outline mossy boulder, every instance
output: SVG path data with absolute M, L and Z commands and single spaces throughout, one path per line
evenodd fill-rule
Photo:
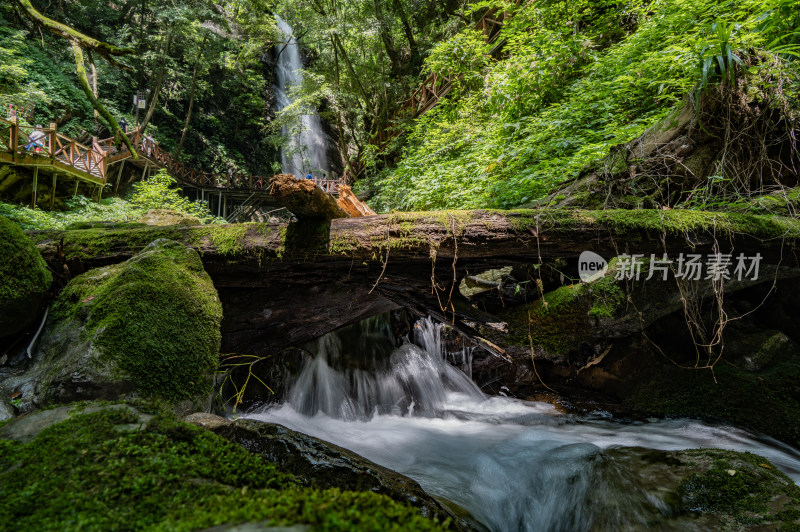
M 452 514 L 450 510 L 428 494 L 413 480 L 368 460 L 351 451 L 311 436 L 287 428 L 279 424 L 267 423 L 251 419 L 240 419 L 230 421 L 210 415 L 194 414 L 185 420 L 205 427 L 228 440 L 234 442 L 273 463 L 283 471 L 294 475 L 300 484 L 324 489 L 336 488 L 346 491 L 364 491 L 387 496 L 401 504 L 418 509 L 422 515 L 444 521 L 449 520 L 453 522 L 453 528 L 467 530 L 472 528 L 466 521 Z
M 222 311 L 217 292 L 203 267 L 197 252 L 174 241 L 161 239 L 153 242 L 141 252 L 124 263 L 92 270 L 73 279 L 54 302 L 31 373 L 35 374 L 32 400 L 39 405 L 94 399 L 114 399 L 130 395 L 161 400 L 193 410 L 204 407 L 211 393 L 213 376 L 217 367 Z
M 154 226 L 192 225 L 201 225 L 202 223 L 199 218 L 175 210 L 161 209 L 154 209 L 147 212 L 139 221 L 144 224 Z
M 0 289 L 0 337 L 17 333 L 31 323 L 40 309 L 52 282 L 52 276 L 40 254 L 33 243 L 18 226 L 6 218 L 0 216 Z
M 765 458 L 754 454 L 715 449 L 699 449 L 664 451 L 632 447 L 620 447 L 606 450 L 596 461 L 597 481 L 588 492 L 583 506 L 593 516 L 591 530 L 728 530 L 732 531 L 755 530 L 796 530 L 800 509 L 800 487 Z
M 168 530 L 172 531 L 246 529 L 264 530 L 305 524 L 312 530 L 444 530 L 447 524 L 423 517 L 419 511 L 377 493 L 306 487 L 268 461 L 204 429 L 178 421 L 168 414 L 147 415 L 130 406 L 108 405 L 102 408 L 91 405 L 85 408 L 77 407 L 57 423 L 46 424 L 41 418 L 35 434 L 26 430 L 24 439 L 6 439 L 28 415 L 11 421 L 0 435 L 0 530 Z

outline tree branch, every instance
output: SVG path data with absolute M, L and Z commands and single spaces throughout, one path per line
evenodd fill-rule
M 83 47 L 99 54 L 113 65 L 127 70 L 131 70 L 130 68 L 120 64 L 112 56 L 122 56 L 131 54 L 135 51 L 131 49 L 118 47 L 93 38 L 81 33 L 67 25 L 56 21 L 43 15 L 35 9 L 29 0 L 13 0 L 24 14 L 37 25 L 72 42 L 77 42 Z
M 92 105 L 109 124 L 115 137 L 120 137 L 130 151 L 133 157 L 136 157 L 136 151 L 132 145 L 128 136 L 124 134 L 115 118 L 111 114 L 99 101 L 95 96 L 90 85 L 85 68 L 83 51 L 80 44 L 76 40 L 72 40 L 71 42 L 76 64 L 76 71 L 82 89 Z

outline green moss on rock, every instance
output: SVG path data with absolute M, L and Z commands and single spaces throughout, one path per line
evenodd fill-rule
M 111 373 L 131 382 L 139 394 L 173 401 L 198 398 L 211 392 L 211 378 L 217 366 L 222 310 L 216 290 L 204 269 L 197 252 L 174 241 L 158 240 L 124 263 L 90 271 L 73 279 L 62 292 L 52 308 L 53 327 L 49 327 L 42 346 L 49 346 L 52 374 L 63 374 L 76 359 L 63 356 L 58 352 L 60 334 L 78 327 L 82 329 L 81 338 L 90 344 L 89 353 L 96 351 L 95 366 L 109 365 Z
M 602 320 L 610 320 L 619 316 L 625 307 L 626 294 L 624 289 L 616 279 L 612 261 L 611 270 L 603 277 L 590 283 L 581 283 L 563 286 L 546 293 L 538 300 L 529 305 L 510 307 L 505 311 L 497 313 L 498 317 L 508 324 L 509 335 L 496 338 L 501 344 L 529 346 L 532 340 L 533 346 L 542 349 L 548 358 L 558 359 L 583 345 L 591 342 Z M 481 330 L 488 335 L 492 335 L 491 331 Z
M 269 462 L 214 434 L 164 415 L 157 416 L 143 427 L 137 414 L 128 409 L 108 409 L 97 413 L 75 415 L 68 420 L 43 430 L 28 444 L 0 439 L 0 522 L 16 530 L 161 530 L 180 531 L 251 522 L 266 526 L 308 525 L 315 530 L 440 530 L 439 524 L 420 515 L 418 511 L 376 493 L 302 488 L 293 477 L 279 472 Z
M 699 462 L 711 462 L 710 467 L 687 478 L 680 484 L 679 491 L 685 508 L 691 511 L 724 514 L 733 518 L 736 523 L 750 525 L 777 524 L 792 527 L 800 516 L 800 488 L 764 458 L 750 453 L 739 453 L 722 450 L 698 449 L 683 452 Z
M 683 368 L 672 364 L 666 364 L 653 368 L 651 372 L 638 378 L 632 392 L 624 398 L 625 404 L 636 411 L 653 415 L 691 416 L 716 421 L 725 421 L 748 427 L 766 433 L 795 446 L 800 445 L 800 384 L 800 358 L 784 352 L 761 371 L 750 372 L 724 361 L 716 365 L 713 375 L 708 369 Z
M 0 289 L 0 337 L 17 332 L 29 324 L 36 314 L 52 282 L 52 276 L 40 254 L 33 243 L 18 226 L 6 218 L 0 216 Z

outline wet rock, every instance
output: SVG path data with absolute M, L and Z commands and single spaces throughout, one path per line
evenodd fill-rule
M 184 421 L 213 431 L 222 427 L 226 427 L 232 423 L 232 421 L 224 417 L 210 413 L 201 412 L 197 412 L 184 417 Z
M 112 409 L 121 409 L 129 411 L 138 417 L 137 427 L 146 424 L 153 416 L 139 412 L 133 407 L 124 404 L 106 405 L 97 404 L 88 406 L 78 405 L 71 405 L 33 412 L 23 415 L 0 427 L 0 439 L 14 440 L 24 443 L 31 441 L 43 430 L 79 414 L 87 414 Z
M 618 448 L 608 450 L 597 456 L 593 465 L 599 473 L 588 491 L 584 506 L 591 517 L 591 530 L 636 530 L 643 529 L 694 531 L 717 530 L 770 530 L 792 527 L 800 509 L 800 491 L 794 483 L 766 459 L 753 454 L 713 449 L 699 449 L 680 451 L 662 451 L 639 448 Z
M 0 217 L 0 290 L 0 338 L 17 333 L 32 323 L 39 313 L 52 281 L 52 276 L 40 254 L 33 243 L 17 225 L 4 217 Z
M 289 429 L 280 425 L 245 419 L 239 419 L 225 424 L 215 418 L 197 418 L 195 424 L 217 425 L 211 430 L 217 434 L 276 464 L 280 469 L 296 476 L 303 483 L 323 488 L 337 487 L 343 490 L 358 491 L 370 491 L 386 495 L 397 501 L 418 508 L 425 517 L 438 517 L 441 521 L 449 517 L 455 521 L 456 528 L 467 529 L 474 528 L 428 494 L 414 481 L 400 474 L 378 465 L 348 450 L 324 441 Z
M 761 330 L 759 331 L 748 331 L 742 334 L 728 335 L 727 342 L 728 356 L 740 367 L 751 372 L 757 372 L 762 370 L 780 355 L 800 356 L 800 347 L 785 334 L 776 330 Z
M 165 209 L 154 209 L 147 212 L 138 222 L 148 225 L 157 226 L 190 225 L 201 225 L 202 223 L 198 218 L 178 211 Z
M 10 403 L 4 396 L 0 396 L 0 422 L 8 420 L 15 416 L 14 408 Z
M 209 407 L 213 376 L 217 366 L 220 338 L 221 307 L 216 290 L 204 270 L 197 252 L 173 241 L 161 239 L 153 242 L 141 252 L 124 263 L 93 270 L 72 279 L 53 305 L 38 348 L 28 369 L 4 379 L 0 386 L 6 393 L 22 392 L 22 411 L 49 404 L 98 399 L 111 400 L 132 396 L 165 400 L 181 412 L 190 412 Z

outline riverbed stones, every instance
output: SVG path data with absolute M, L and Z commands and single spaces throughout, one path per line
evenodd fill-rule
M 168 402 L 183 413 L 207 408 L 218 359 L 222 311 L 217 292 L 203 267 L 197 252 L 173 241 L 161 239 L 155 241 L 125 263 L 92 270 L 71 280 L 54 303 L 31 367 L 27 372 L 8 378 L 0 384 L 7 393 L 23 391 L 23 410 L 49 404 L 98 399 L 110 400 L 133 396 Z
M 19 332 L 29 325 L 39 314 L 52 281 L 52 276 L 40 254 L 33 243 L 18 226 L 6 218 L 0 216 L 0 289 L 0 338 Z

